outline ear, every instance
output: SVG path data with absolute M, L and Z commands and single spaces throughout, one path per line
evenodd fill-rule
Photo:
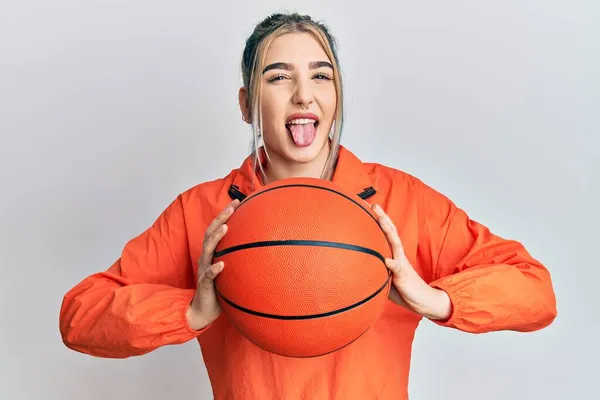
M 239 104 L 242 115 L 242 119 L 247 123 L 250 124 L 252 123 L 251 118 L 250 112 L 249 111 L 249 107 L 248 92 L 247 88 L 243 86 L 239 90 Z

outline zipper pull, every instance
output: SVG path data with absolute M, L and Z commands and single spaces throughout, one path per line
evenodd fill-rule
M 238 199 L 240 202 L 244 200 L 247 196 L 247 195 L 241 192 L 237 186 L 232 184 L 229 188 L 228 193 L 228 194 L 232 200 Z
M 364 189 L 363 192 L 359 193 L 358 194 L 359 197 L 364 200 L 376 194 L 378 192 L 371 186 L 369 187 Z

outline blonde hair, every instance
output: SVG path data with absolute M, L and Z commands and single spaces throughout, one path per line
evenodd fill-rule
M 321 177 L 328 180 L 332 178 L 335 168 L 341 136 L 343 123 L 343 87 L 334 38 L 324 24 L 312 20 L 310 16 L 294 14 L 273 14 L 257 25 L 253 33 L 247 40 L 242 63 L 242 68 L 244 85 L 247 89 L 247 98 L 251 120 L 253 136 L 251 147 L 254 160 L 254 166 L 260 169 L 263 182 L 268 182 L 260 157 L 260 141 L 263 129 L 262 112 L 260 104 L 261 96 L 261 71 L 263 67 L 267 51 L 274 39 L 288 33 L 309 33 L 319 42 L 329 58 L 334 68 L 333 75 L 337 101 L 336 110 L 332 128 L 329 134 L 330 150 Z M 266 146 L 262 146 L 268 161 L 269 157 Z

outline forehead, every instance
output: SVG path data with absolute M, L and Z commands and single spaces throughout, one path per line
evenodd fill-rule
M 265 65 L 276 62 L 303 63 L 308 63 L 312 61 L 330 61 L 325 51 L 319 42 L 312 34 L 303 32 L 301 33 L 288 33 L 275 38 L 267 51 Z

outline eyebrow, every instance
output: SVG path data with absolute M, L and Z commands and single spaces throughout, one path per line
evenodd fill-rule
M 293 71 L 294 67 L 292 64 L 283 62 L 277 62 L 266 66 L 263 71 L 263 74 L 271 70 L 276 69 L 280 69 L 289 71 Z M 309 63 L 309 69 L 315 69 L 325 67 L 329 68 L 333 70 L 333 66 L 330 62 L 324 61 L 313 61 Z

